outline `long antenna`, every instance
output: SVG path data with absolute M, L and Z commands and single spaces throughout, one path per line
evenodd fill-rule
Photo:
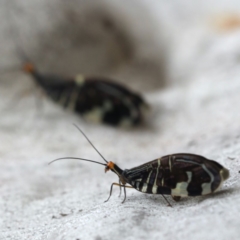
M 96 161 L 82 158 L 70 157 L 62 157 L 64 158 L 59 158 L 52 161 L 47 164 L 49 165 L 56 161 L 63 160 L 70 160 L 74 159 L 75 160 L 79 160 L 91 162 L 106 166 L 107 165 Z
M 97 149 L 93 144 L 88 138 L 85 134 L 77 125 L 73 123 L 73 124 L 82 134 L 91 145 L 102 158 L 107 164 L 108 162 L 103 156 Z

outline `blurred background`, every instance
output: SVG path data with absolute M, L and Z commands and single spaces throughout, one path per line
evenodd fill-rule
M 113 77 L 119 81 L 128 83 L 138 89 L 150 91 L 172 84 L 180 84 L 193 81 L 194 75 L 206 71 L 220 69 L 224 67 L 232 67 L 233 56 L 229 55 L 239 53 L 238 41 L 239 33 L 239 1 L 235 0 L 228 1 L 224 0 L 218 1 L 196 1 L 192 3 L 182 0 L 172 2 L 158 1 L 119 1 L 97 0 L 83 1 L 71 0 L 66 2 L 57 0 L 45 1 L 35 0 L 29 1 L 25 0 L 13 1 L 2 0 L 1 5 L 1 45 L 0 52 L 2 56 L 0 63 L 1 69 L 16 68 L 21 67 L 22 60 L 16 50 L 16 45 L 20 46 L 42 71 L 66 75 L 73 75 L 80 73 Z
M 118 232 L 116 239 L 126 238 L 131 235 L 138 239 L 145 239 L 151 235 L 154 239 L 180 239 L 191 237 L 197 240 L 205 236 L 197 234 L 199 229 L 205 229 L 209 239 L 237 239 L 239 221 L 234 217 L 239 210 L 239 193 L 240 115 L 239 111 L 240 91 L 240 0 L 187 1 L 139 0 L 87 0 L 0 0 L 0 167 L 0 214 L 5 217 L 0 221 L 2 239 L 40 239 L 110 239 L 111 234 Z M 233 190 L 210 200 L 188 200 L 174 206 L 175 213 L 166 208 L 163 200 L 143 196 L 133 191 L 129 191 L 129 197 L 124 206 L 120 204 L 116 191 L 108 206 L 102 203 L 107 197 L 110 183 L 117 180 L 110 174 L 104 175 L 102 167 L 81 163 L 60 163 L 47 167 L 49 161 L 58 157 L 71 156 L 85 157 L 100 160 L 82 136 L 71 126 L 73 122 L 80 126 L 108 160 L 115 160 L 122 168 L 130 168 L 167 154 L 177 152 L 189 152 L 199 154 L 218 161 L 231 170 L 231 177 L 225 187 Z M 147 117 L 147 127 L 124 130 L 85 122 L 77 115 L 63 110 L 41 94 L 31 78 L 21 70 L 23 60 L 19 53 L 18 48 L 22 49 L 42 73 L 49 73 L 68 77 L 81 73 L 86 75 L 108 77 L 126 85 L 142 94 L 151 107 L 151 111 Z M 139 226 L 133 232 L 129 234 L 129 226 Z M 143 227 L 145 221 L 151 225 Z M 139 208 L 139 204 L 143 204 L 145 208 Z M 103 228 L 111 224 L 112 228 Z M 216 224 L 216 229 L 209 228 Z M 185 225 L 192 226 L 185 230 Z M 80 232 L 84 226 L 85 233 Z M 67 214 L 65 219 L 61 214 Z

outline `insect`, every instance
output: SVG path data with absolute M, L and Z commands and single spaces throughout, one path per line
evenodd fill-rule
M 117 83 L 112 81 L 99 78 L 84 77 L 83 75 L 77 75 L 76 77 L 67 79 L 59 76 L 49 75 L 45 75 L 38 72 L 31 63 L 26 63 L 24 66 L 24 71 L 30 74 L 38 85 L 43 89 L 52 100 L 60 104 L 64 107 L 72 110 L 78 113 L 86 120 L 99 123 L 104 123 L 115 126 L 132 126 L 140 124 L 144 120 L 144 116 L 148 108 L 148 105 L 140 95 Z
M 219 189 L 222 184 L 229 176 L 229 171 L 221 165 L 215 161 L 206 159 L 206 158 L 198 155 L 186 153 L 171 154 L 154 160 L 133 168 L 123 170 L 112 161 L 107 161 L 78 126 L 74 125 L 82 134 L 102 158 L 106 162 L 103 163 L 92 160 L 80 158 L 70 157 L 59 158 L 52 161 L 49 164 L 59 160 L 68 159 L 73 159 L 91 162 L 105 166 L 105 172 L 110 170 L 119 176 L 119 183 L 111 183 L 109 198 L 106 201 L 110 199 L 112 192 L 113 186 L 120 186 L 120 195 L 122 187 L 124 191 L 124 198 L 122 202 L 123 204 L 126 199 L 126 188 L 133 188 L 141 192 L 151 194 L 160 194 L 163 196 L 170 206 L 172 206 L 165 197 L 164 195 L 171 195 L 175 201 L 179 201 L 181 197 L 206 195 L 213 193 Z
M 86 120 L 99 123 L 103 123 L 114 126 L 133 126 L 138 125 L 144 121 L 145 114 L 149 108 L 149 107 L 141 95 L 114 81 L 97 77 L 90 77 L 79 75 L 71 78 L 65 78 L 61 76 L 44 74 L 39 72 L 27 55 L 20 43 L 21 38 L 20 33 L 15 27 L 17 24 L 14 12 L 11 11 L 15 7 L 9 2 L 9 13 L 12 24 L 10 24 L 13 37 L 11 38 L 19 41 L 15 41 L 15 48 L 17 56 L 23 61 L 23 70 L 32 76 L 33 80 L 41 87 L 52 100 L 66 108 L 70 109 L 79 114 Z

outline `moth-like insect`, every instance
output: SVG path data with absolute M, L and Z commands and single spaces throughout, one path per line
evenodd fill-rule
M 171 154 L 154 160 L 133 168 L 123 170 L 112 161 L 107 161 L 78 126 L 75 125 L 78 129 L 97 152 L 101 156 L 105 163 L 98 162 L 93 160 L 72 157 L 58 158 L 49 163 L 64 159 L 74 159 L 96 163 L 105 166 L 105 172 L 110 170 L 119 176 L 119 183 L 112 183 L 109 197 L 106 201 L 110 199 L 114 185 L 124 189 L 124 198 L 122 204 L 126 199 L 126 188 L 133 188 L 141 192 L 151 194 L 161 194 L 171 207 L 171 205 L 163 195 L 171 195 L 175 201 L 179 201 L 182 197 L 207 195 L 215 192 L 220 188 L 222 184 L 229 176 L 229 170 L 225 168 L 217 162 L 198 155 L 186 153 Z
M 15 7 L 9 0 L 9 15 L 11 16 L 12 24 L 10 24 L 13 36 L 12 38 L 18 40 L 15 44 L 16 52 L 17 55 L 24 64 L 23 68 L 25 72 L 31 75 L 33 79 L 45 92 L 47 96 L 64 107 L 70 109 L 79 114 L 86 120 L 99 123 L 103 123 L 114 126 L 133 126 L 138 125 L 144 121 L 145 115 L 149 107 L 141 95 L 129 89 L 123 85 L 111 80 L 105 79 L 101 77 L 90 77 L 82 75 L 78 75 L 75 77 L 66 78 L 61 76 L 44 74 L 39 72 L 34 66 L 21 45 L 21 40 L 20 33 L 16 28 L 17 22 L 15 15 L 12 11 Z
M 115 126 L 132 126 L 140 124 L 144 120 L 144 116 L 148 108 L 148 104 L 144 100 L 139 94 L 132 91 L 122 85 L 112 81 L 99 78 L 84 77 L 82 74 L 72 78 L 67 79 L 59 76 L 51 75 L 45 75 L 38 72 L 31 63 L 25 63 L 24 68 L 25 72 L 30 73 L 35 81 L 46 93 L 52 100 L 60 104 L 65 108 L 71 109 L 82 116 L 86 120 L 99 123 L 103 123 Z

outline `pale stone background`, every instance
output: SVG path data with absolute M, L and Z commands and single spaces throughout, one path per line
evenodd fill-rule
M 240 213 L 240 107 L 240 2 L 236 0 L 206 1 L 160 1 L 116 1 L 92 1 L 22 0 L 14 1 L 6 0 L 0 2 L 0 55 L 1 78 L 0 83 L 0 167 L 0 239 L 46 239 L 50 240 L 71 239 L 202 239 L 239 239 Z M 17 70 L 21 64 L 21 60 L 16 51 L 17 44 L 23 48 L 28 56 L 38 65 L 41 71 L 70 75 L 79 72 L 113 77 L 141 91 L 152 106 L 152 111 L 148 118 L 146 127 L 130 130 L 115 129 L 105 126 L 88 124 L 72 113 L 66 112 L 46 99 L 40 97 L 30 78 Z M 110 184 L 118 179 L 112 173 L 104 174 L 103 167 L 89 163 L 67 161 L 48 166 L 49 161 L 58 157 L 75 156 L 101 160 L 79 132 L 70 124 L 74 122 L 80 126 L 106 158 L 117 163 L 123 168 L 130 168 L 164 155 L 179 152 L 189 152 L 199 154 L 218 161 L 230 170 L 231 176 L 220 192 L 208 197 L 185 198 L 177 204 L 169 198 L 174 208 L 169 208 L 161 196 L 145 195 L 129 188 L 127 200 L 123 205 L 118 197 L 118 188 L 114 189 L 113 195 L 108 203 L 104 203 L 109 193 Z

